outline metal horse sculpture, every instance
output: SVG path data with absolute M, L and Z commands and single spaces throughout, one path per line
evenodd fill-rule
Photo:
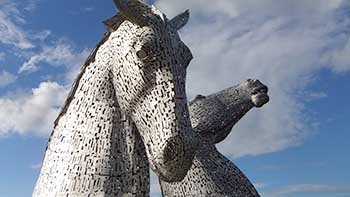
M 216 197 L 221 196 L 244 197 L 258 197 L 259 195 L 255 188 L 242 172 L 230 160 L 225 157 L 216 149 L 215 145 L 225 139 L 231 131 L 233 126 L 250 110 L 254 107 L 261 107 L 269 101 L 268 92 L 267 87 L 257 80 L 247 80 L 239 85 L 214 94 L 206 97 L 202 96 L 198 96 L 190 104 L 190 112 L 191 120 L 194 131 L 198 133 L 202 139 L 196 154 L 193 164 L 186 177 L 181 182 L 168 183 L 160 180 L 163 196 L 211 196 Z
M 170 182 L 182 180 L 191 166 L 194 156 L 197 142 L 191 127 L 185 89 L 186 69 L 192 58 L 190 51 L 180 39 L 177 31 L 187 23 L 188 17 L 188 11 L 169 21 L 159 10 L 138 0 L 114 0 L 121 14 L 105 22 L 109 30 L 88 59 L 74 84 L 63 109 L 55 123 L 55 127 L 49 140 L 40 174 L 32 196 L 149 196 L 149 165 L 162 180 Z

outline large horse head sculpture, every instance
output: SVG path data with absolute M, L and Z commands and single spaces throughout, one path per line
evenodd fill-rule
M 114 0 L 124 20 L 115 30 L 112 25 L 108 27 L 115 35 L 111 41 L 114 59 L 110 61 L 116 95 L 121 111 L 132 120 L 138 130 L 144 144 L 151 168 L 165 181 L 177 181 L 183 179 L 192 163 L 196 145 L 196 139 L 192 131 L 188 109 L 185 89 L 186 69 L 192 58 L 190 50 L 180 39 L 177 31 L 187 23 L 189 15 L 188 10 L 170 21 L 159 10 L 138 0 Z M 108 21 L 104 24 L 109 25 Z
M 81 69 L 61 112 L 55 122 L 55 126 L 48 143 L 43 163 L 33 196 L 144 196 L 149 196 L 149 164 L 163 181 L 173 182 L 182 180 L 191 166 L 197 145 L 197 138 L 192 130 L 187 103 L 185 90 L 186 68 L 192 58 L 191 52 L 180 39 L 177 31 L 187 23 L 189 15 L 187 11 L 169 21 L 160 11 L 138 0 L 115 0 L 120 13 L 105 22 L 109 30 L 91 54 Z

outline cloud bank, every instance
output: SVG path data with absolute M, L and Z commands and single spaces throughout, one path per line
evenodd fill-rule
M 21 134 L 30 132 L 31 133 L 40 136 L 47 136 L 53 126 L 53 123 L 67 94 L 67 90 L 62 86 L 55 82 L 42 82 L 38 88 L 34 88 L 30 93 L 19 93 L 6 97 L 0 97 L 0 135 L 5 135 L 11 132 L 17 132 Z
M 309 87 L 317 80 L 317 73 L 323 69 L 329 69 L 336 73 L 346 73 L 350 71 L 349 4 L 346 0 L 306 0 L 302 1 L 254 0 L 222 0 L 213 2 L 208 0 L 158 0 L 155 4 L 172 17 L 189 7 L 192 15 L 191 22 L 181 33 L 183 38 L 190 47 L 195 57 L 189 69 L 188 78 L 188 94 L 193 97 L 197 94 L 209 94 L 238 83 L 246 78 L 258 78 L 270 87 L 271 102 L 262 109 L 252 111 L 234 128 L 231 136 L 219 148 L 226 154 L 232 157 L 263 154 L 282 150 L 302 143 L 305 138 L 313 129 L 313 122 L 304 106 L 306 102 L 326 97 L 327 93 L 307 91 Z M 43 46 L 36 46 L 34 40 L 44 41 L 52 32 L 45 30 L 35 36 L 21 26 L 26 22 L 16 5 L 8 0 L 0 0 L 0 43 L 18 50 L 29 51 L 34 48 L 39 47 L 38 51 L 25 60 L 19 70 L 19 74 L 38 71 L 44 64 L 66 67 L 66 84 L 61 84 L 51 81 L 44 81 L 30 91 L 0 96 L 0 135 L 15 133 L 47 136 L 67 93 L 68 85 L 75 76 L 80 64 L 87 55 L 89 50 L 75 51 L 72 46 L 64 42 L 58 42 L 54 45 L 44 43 Z M 280 195 L 311 191 L 332 191 L 339 190 L 348 191 L 348 187 L 320 185 L 295 185 L 273 194 Z M 0 87 L 12 83 L 18 77 L 5 71 L 0 71 Z M 159 194 L 158 180 L 152 174 L 152 194 Z M 23 9 L 29 11 L 35 9 L 37 0 L 31 0 Z M 6 53 L 0 52 L 0 62 L 6 58 Z M 86 12 L 92 9 L 86 7 Z M 33 169 L 39 166 L 33 164 Z
M 37 77 L 35 76 L 29 76 L 45 66 L 63 67 L 64 73 L 58 73 L 65 78 L 59 82 L 51 81 L 43 81 L 30 91 L 21 90 L 13 92 L 0 93 L 0 137 L 15 133 L 24 134 L 32 134 L 46 138 L 53 128 L 53 121 L 57 116 L 64 101 L 69 88 L 79 69 L 84 60 L 88 56 L 90 49 L 85 49 L 78 51 L 65 39 L 62 38 L 57 40 L 48 39 L 52 32 L 48 30 L 36 31 L 22 28 L 26 22 L 25 17 L 20 10 L 33 11 L 40 0 L 29 0 L 21 4 L 5 0 L 0 0 L 0 40 L 1 48 L 5 50 L 0 53 L 0 60 L 4 65 L 6 61 L 7 54 L 15 54 L 16 58 L 24 61 L 18 70 L 17 76 L 4 70 L 0 70 L 0 88 L 16 82 L 16 79 L 23 77 Z M 21 10 L 18 6 L 21 5 Z
M 26 22 L 20 13 L 20 12 L 17 8 L 16 4 L 6 0 L 1 0 L 0 3 L 0 43 L 16 47 L 20 49 L 29 49 L 34 47 L 33 43 L 29 40 L 25 32 L 18 24 L 22 24 Z
M 200 94 L 209 94 L 233 85 L 247 78 L 257 78 L 270 87 L 271 102 L 262 109 L 255 109 L 246 116 L 234 129 L 229 138 L 220 146 L 221 150 L 233 158 L 248 155 L 255 155 L 277 151 L 300 144 L 313 129 L 313 122 L 304 107 L 306 101 L 324 97 L 325 93 L 319 92 L 305 91 L 315 80 L 318 72 L 323 69 L 329 69 L 337 73 L 347 73 L 350 69 L 350 59 L 348 55 L 350 51 L 350 42 L 348 29 L 350 26 L 348 2 L 341 0 L 330 1 L 322 0 L 315 2 L 310 0 L 302 1 L 287 0 L 282 2 L 273 0 L 263 1 L 236 1 L 224 0 L 214 3 L 208 0 L 193 0 L 183 1 L 159 0 L 155 4 L 171 17 L 190 7 L 192 15 L 191 22 L 181 33 L 183 38 L 192 50 L 195 58 L 189 68 L 188 79 L 188 93 L 190 97 Z M 72 46 L 64 42 L 56 42 L 56 44 L 43 44 L 38 52 L 31 55 L 22 65 L 19 70 L 20 74 L 38 71 L 43 64 L 54 66 L 66 66 L 66 83 L 58 86 L 64 87 L 71 82 L 84 59 L 88 54 L 89 50 L 84 50 L 80 52 L 73 50 Z M 35 46 L 28 33 L 21 28 L 20 24 L 25 23 L 24 18 L 15 5 L 6 0 L 1 0 L 0 4 L 3 8 L 0 13 L 0 36 L 0 42 L 21 49 L 29 50 Z M 3 71 L 1 77 L 1 84 L 6 85 L 10 83 L 17 77 Z M 41 32 L 39 40 L 43 41 L 52 33 L 46 30 Z M 28 100 L 21 103 L 29 103 L 34 94 L 28 94 Z M 13 103 L 18 103 L 23 98 L 14 98 Z M 25 133 L 26 126 L 19 131 Z M 3 127 L 3 133 L 10 132 Z M 30 7 L 35 7 L 34 0 Z M 39 126 L 38 131 L 44 130 Z M 0 98 L 4 101 L 9 99 Z
M 90 54 L 88 49 L 86 49 L 81 52 L 76 52 L 71 45 L 63 41 L 61 41 L 55 45 L 45 45 L 40 53 L 35 54 L 29 58 L 29 60 L 23 63 L 18 72 L 20 73 L 27 72 L 34 72 L 38 70 L 42 64 L 47 64 L 51 66 L 65 66 L 68 71 L 70 81 L 72 76 L 76 74 L 76 70 L 78 70 L 86 57 Z
M 315 122 L 304 107 L 305 103 L 304 98 L 318 98 L 313 95 L 326 95 L 322 92 L 313 92 L 312 95 L 306 94 L 299 95 L 310 87 L 317 79 L 317 73 L 323 69 L 329 69 L 337 73 L 344 73 L 350 70 L 350 57 L 349 34 L 348 30 L 350 26 L 349 3 L 341 0 L 331 1 L 324 0 L 316 1 L 295 1 L 289 0 L 283 1 L 267 0 L 269 1 L 222 0 L 214 3 L 208 0 L 194 0 L 182 1 L 160 0 L 155 3 L 162 10 L 172 16 L 177 14 L 188 8 L 190 9 L 192 16 L 190 23 L 181 33 L 184 40 L 190 47 L 195 57 L 189 69 L 188 78 L 188 93 L 191 97 L 197 94 L 209 94 L 233 85 L 247 78 L 257 78 L 270 87 L 271 102 L 262 109 L 255 109 L 243 118 L 233 130 L 231 135 L 219 148 L 231 157 L 238 157 L 248 155 L 255 155 L 273 152 L 301 144 L 308 135 L 312 132 Z

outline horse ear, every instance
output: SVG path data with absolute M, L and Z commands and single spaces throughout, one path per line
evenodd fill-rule
M 122 15 L 129 21 L 133 23 L 141 26 L 145 26 L 149 24 L 150 16 L 152 12 L 152 7 L 148 5 L 141 0 L 114 0 L 115 5 L 116 5 L 119 10 L 121 15 Z
M 174 28 L 178 30 L 185 26 L 188 22 L 189 20 L 190 14 L 189 10 L 186 10 L 186 11 L 180 14 L 169 21 L 169 24 Z

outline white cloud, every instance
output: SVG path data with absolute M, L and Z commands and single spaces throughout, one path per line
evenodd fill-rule
M 206 16 L 210 17 L 216 14 L 223 15 L 229 17 L 236 17 L 239 13 L 238 8 L 236 3 L 232 1 L 222 0 L 224 1 L 218 1 L 214 2 L 209 0 L 196 0 L 182 1 L 162 0 L 158 0 L 156 3 L 157 7 L 161 8 L 163 12 L 170 16 L 174 16 L 182 12 L 186 9 L 190 9 L 192 15 L 197 16 Z
M 266 187 L 267 185 L 265 183 L 259 182 L 255 182 L 257 183 L 253 183 L 254 187 L 257 189 L 262 189 Z
M 348 2 L 340 0 L 333 1 L 321 0 L 316 2 L 311 0 L 299 1 L 288 0 L 284 1 L 269 0 L 265 1 L 223 0 L 214 3 L 208 0 L 191 0 L 183 1 L 161 0 L 156 2 L 157 6 L 166 13 L 173 16 L 190 7 L 192 15 L 191 23 L 182 32 L 182 37 L 192 50 L 195 58 L 189 68 L 188 77 L 188 93 L 190 97 L 196 94 L 209 94 L 230 86 L 234 85 L 247 78 L 257 78 L 270 87 L 271 102 L 261 109 L 255 109 L 246 115 L 234 129 L 231 135 L 218 147 L 226 154 L 235 157 L 273 152 L 301 144 L 313 129 L 314 123 L 304 107 L 305 101 L 297 92 L 304 91 L 315 81 L 315 76 L 321 69 L 326 68 L 339 72 L 350 72 L 349 55 L 350 49 L 348 28 L 350 27 L 350 19 L 342 9 Z
M 28 72 L 33 72 L 37 70 L 39 66 L 40 63 L 44 62 L 49 64 L 53 66 L 58 66 L 70 64 L 73 59 L 75 59 L 74 55 L 72 51 L 71 46 L 63 43 L 61 43 L 55 46 L 44 46 L 42 52 L 31 57 L 28 61 L 23 64 L 19 70 L 20 73 L 25 71 Z
M 32 93 L 25 93 L 10 95 L 0 98 L 0 135 L 4 135 L 16 132 L 22 134 L 27 134 L 29 133 L 46 137 L 51 131 L 53 127 L 53 123 L 59 112 L 60 108 L 59 106 L 63 103 L 67 94 L 67 90 L 62 86 L 55 82 L 44 82 L 40 84 L 38 88 L 32 89 Z
M 288 14 L 293 15 L 298 14 L 302 14 L 323 13 L 338 8 L 345 0 L 319 0 L 316 2 L 312 0 L 297 1 L 291 0 L 284 0 L 283 2 L 276 0 L 264 0 L 266 1 L 254 0 L 247 1 L 245 0 L 234 0 L 236 1 L 224 0 L 215 2 L 208 0 L 193 0 L 183 1 L 161 0 L 156 1 L 157 7 L 160 7 L 168 16 L 174 16 L 186 9 L 190 9 L 192 14 L 196 19 L 211 18 L 225 18 L 229 19 L 236 18 L 248 13 L 252 17 L 259 15 L 283 15 Z
M 15 4 L 4 0 L 0 3 L 0 43 L 11 45 L 12 45 L 20 49 L 29 49 L 34 47 L 34 46 L 28 38 L 25 31 L 19 26 L 18 27 L 17 23 L 24 23 L 25 21 L 23 17 L 22 17 Z
M 287 197 L 292 195 L 294 196 L 301 193 L 327 193 L 331 194 L 335 196 L 338 192 L 339 193 L 350 195 L 350 186 L 348 185 L 329 185 L 309 184 L 301 184 L 299 185 L 291 185 L 280 190 L 279 191 L 262 194 L 262 196 L 271 197 Z
M 26 22 L 18 8 L 23 8 L 28 11 L 32 11 L 40 0 L 29 0 L 22 4 L 18 4 L 5 0 L 0 0 L 0 43 L 8 44 L 15 46 L 5 53 L 7 53 L 13 52 L 22 58 L 31 54 L 27 62 L 23 63 L 22 67 L 19 69 L 19 73 L 26 71 L 32 72 L 40 68 L 44 64 L 51 66 L 65 66 L 65 72 L 58 74 L 66 77 L 62 82 L 63 85 L 53 82 L 43 82 L 36 88 L 32 89 L 32 93 L 9 93 L 5 96 L 0 96 L 0 136 L 13 133 L 28 134 L 32 134 L 46 137 L 51 131 L 53 122 L 58 113 L 67 93 L 66 84 L 70 85 L 84 60 L 89 54 L 88 48 L 78 53 L 67 41 L 61 40 L 57 42 L 51 39 L 48 45 L 48 38 L 51 34 L 51 30 L 35 31 L 28 30 L 24 31 L 20 26 Z M 14 82 L 16 76 L 4 71 L 0 75 L 0 86 L 4 86 Z M 35 41 L 39 41 L 41 47 L 34 46 L 41 50 L 37 54 L 33 49 Z M 0 53 L 0 58 L 3 58 L 4 53 Z
M 44 46 L 42 52 L 34 55 L 26 62 L 19 68 L 19 73 L 28 72 L 34 72 L 38 70 L 41 64 L 45 63 L 51 66 L 65 66 L 69 71 L 67 74 L 68 81 L 71 81 L 73 79 L 80 67 L 80 66 L 89 54 L 89 50 L 87 49 L 83 50 L 82 52 L 78 53 L 73 50 L 72 46 L 63 42 L 61 42 L 54 46 Z
M 331 65 L 335 66 L 332 68 L 337 72 L 342 72 L 349 71 L 350 69 L 350 37 L 347 41 L 345 46 L 335 51 L 332 57 L 333 64 Z
M 305 101 L 311 101 L 321 99 L 326 98 L 329 96 L 326 93 L 322 92 L 305 92 L 305 93 L 301 95 Z
M 4 71 L 0 72 L 0 88 L 6 86 L 15 82 L 17 78 L 16 76 L 12 74 L 7 72 L 8 71 Z
M 24 10 L 31 11 L 35 10 L 36 9 L 38 4 L 40 0 L 27 0 L 27 3 L 25 7 L 24 6 Z
M 38 163 L 30 165 L 30 168 L 34 170 L 40 169 L 42 165 L 42 163 Z
M 50 36 L 52 32 L 49 30 L 42 30 L 44 31 L 36 32 L 32 33 L 32 35 L 30 35 L 33 40 L 37 40 L 44 41 Z
M 91 51 L 91 49 L 85 48 L 85 49 L 79 52 L 76 52 L 72 51 L 72 55 L 74 55 L 69 58 L 70 61 L 67 61 L 65 64 L 67 71 L 65 74 L 65 82 L 66 84 L 70 84 L 74 81 L 78 74 L 80 70 L 83 63 L 84 63 Z

